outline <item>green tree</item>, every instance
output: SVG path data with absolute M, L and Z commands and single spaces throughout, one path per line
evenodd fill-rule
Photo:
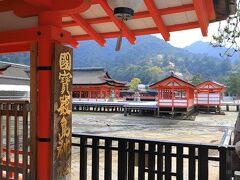
M 226 83 L 228 87 L 228 92 L 234 95 L 239 96 L 240 94 L 240 73 L 233 73 L 235 74 L 231 74 L 227 80 Z
M 200 74 L 196 74 L 198 75 L 195 75 L 192 77 L 191 82 L 192 84 L 197 85 L 203 82 L 204 80 Z
M 141 81 L 139 78 L 133 78 L 130 83 L 130 87 L 131 89 L 136 90 L 138 89 L 138 85 L 142 82 Z
M 161 68 L 157 66 L 151 66 L 153 67 L 149 67 L 147 70 L 147 75 L 149 76 L 149 80 L 148 84 L 157 82 L 158 81 L 159 81 L 163 72 Z

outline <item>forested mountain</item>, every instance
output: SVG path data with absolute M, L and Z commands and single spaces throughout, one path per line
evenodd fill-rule
M 0 54 L 0 61 L 10 62 L 20 64 L 24 64 L 29 65 L 29 53 L 19 53 L 15 54 Z
M 116 40 L 107 40 L 107 47 L 101 47 L 94 42 L 89 41 L 80 43 L 80 47 L 74 50 L 74 67 L 84 67 L 88 66 L 92 67 L 97 66 L 102 66 L 106 67 L 114 78 L 121 80 L 129 81 L 133 78 L 136 77 L 140 78 L 142 82 L 148 84 L 158 80 L 165 74 L 162 72 L 168 72 L 172 70 L 183 74 L 185 78 L 189 79 L 193 76 L 198 74 L 202 75 L 204 79 L 212 79 L 222 81 L 223 77 L 227 75 L 232 69 L 230 61 L 215 57 L 211 57 L 205 54 L 198 54 L 192 53 L 184 49 L 174 47 L 159 38 L 152 36 L 143 36 L 137 38 L 137 45 L 130 45 L 125 39 L 123 42 L 122 48 L 120 52 L 116 52 L 114 51 Z
M 205 79 L 212 79 L 223 82 L 225 77 L 234 70 L 235 71 L 239 70 L 238 66 L 233 66 L 229 60 L 225 60 L 221 58 L 209 56 L 206 54 L 196 54 L 183 49 L 174 47 L 162 40 L 153 36 L 142 36 L 137 38 L 137 45 L 130 45 L 127 40 L 123 40 L 122 48 L 120 52 L 115 52 L 116 39 L 107 40 L 107 44 L 106 47 L 100 47 L 95 41 L 84 41 L 79 43 L 79 48 L 74 49 L 74 68 L 83 67 L 105 67 L 109 71 L 111 76 L 119 80 L 128 81 L 135 77 L 140 78 L 142 83 L 149 84 L 155 82 L 164 76 L 165 73 L 173 70 L 183 75 L 185 79 L 190 79 L 195 75 L 200 75 Z M 0 55 L 0 60 L 9 61 L 19 63 L 28 63 L 29 54 L 15 54 L 13 55 Z

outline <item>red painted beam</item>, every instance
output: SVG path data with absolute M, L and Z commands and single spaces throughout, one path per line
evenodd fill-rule
M 3 0 L 5 1 L 0 1 L 0 12 L 13 11 L 18 16 L 22 17 L 35 16 L 40 12 L 38 8 L 34 7 L 27 3 L 22 1 L 17 0 L 13 0 L 9 1 L 7 0 Z
M 4 0 L 5 1 L 0 1 L 0 12 L 2 12 L 9 11 L 13 9 L 13 7 L 17 7 L 17 4 L 19 7 L 20 3 L 15 0 L 10 1 Z
M 24 17 L 28 17 L 37 16 L 39 13 L 48 11 L 60 13 L 65 16 L 67 15 L 65 14 L 70 14 L 79 13 L 87 10 L 91 5 L 90 1 L 84 0 L 67 0 L 69 1 L 63 0 L 10 0 L 12 1 L 6 0 L 2 0 L 4 1 L 0 1 L 0 12 L 10 11 L 14 11 L 14 12 L 17 16 Z
M 216 16 L 214 7 L 213 0 L 205 0 L 205 2 L 208 14 L 208 19 L 211 21 L 216 19 Z
M 30 44 L 13 44 L 15 45 L 11 45 L 1 46 L 0 44 L 0 54 L 14 53 L 21 52 L 26 52 L 30 51 Z
M 51 10 L 57 11 L 61 13 L 63 15 L 69 14 L 73 14 L 83 12 L 90 8 L 91 4 L 91 0 L 59 0 L 53 0 L 54 3 L 53 4 L 51 8 Z
M 170 35 L 167 28 L 166 27 L 160 15 L 159 14 L 157 9 L 155 5 L 153 0 L 144 0 L 145 4 L 147 7 L 155 23 L 159 30 L 159 31 L 162 35 L 164 39 L 164 40 L 169 41 L 170 39 Z
M 4 32 L 0 32 L 0 44 L 5 46 L 8 45 L 25 44 L 33 42 L 37 42 L 48 39 L 52 39 L 56 41 L 57 42 L 65 44 L 69 44 L 75 47 L 79 44 L 73 39 L 72 38 L 70 33 L 59 28 L 52 26 L 41 26 L 43 27 L 24 29 L 19 30 Z
M 105 41 L 91 26 L 78 14 L 73 14 L 75 15 L 71 15 L 71 16 L 76 23 L 84 29 L 84 31 L 85 31 L 94 39 L 100 44 L 98 45 L 105 46 L 106 42 Z
M 41 8 L 51 7 L 53 4 L 53 0 L 24 0 L 24 2 L 28 3 L 36 7 L 43 7 Z
M 199 23 L 197 22 L 193 22 L 191 23 L 179 24 L 177 25 L 167 26 L 168 31 L 171 32 L 185 30 L 197 28 L 199 28 Z M 147 28 L 149 29 L 133 30 L 132 32 L 135 36 L 144 35 L 152 34 L 156 34 L 159 33 L 159 29 L 157 28 Z M 108 33 L 104 33 L 100 34 L 103 38 L 115 38 L 121 35 L 121 33 L 119 32 L 112 32 Z M 77 41 L 86 40 L 94 40 L 91 36 L 87 35 L 77 35 L 72 37 Z
M 102 7 L 111 19 L 119 29 L 121 29 L 123 36 L 124 36 L 128 39 L 130 43 L 134 44 L 136 43 L 136 39 L 133 33 L 130 31 L 125 23 L 115 18 L 114 13 L 113 15 L 113 10 L 111 9 L 106 1 L 107 0 L 99 0 L 99 2 Z
M 208 14 L 206 6 L 205 0 L 193 0 L 194 7 L 196 12 L 196 16 L 197 15 L 201 30 L 203 36 L 207 36 L 208 25 L 209 23 L 208 18 Z
M 187 4 L 185 5 L 179 6 L 167 8 L 157 10 L 160 16 L 170 14 L 185 12 L 187 11 L 191 11 L 195 10 L 193 4 Z M 107 16 L 107 17 L 94 18 L 90 19 L 86 19 L 87 23 L 92 24 L 105 23 L 112 22 L 112 20 L 111 18 Z M 147 18 L 152 16 L 151 15 L 149 12 L 149 11 L 146 11 L 142 12 L 138 12 L 134 14 L 133 19 Z M 71 22 L 65 22 L 63 23 L 63 27 L 77 26 L 77 24 L 73 21 L 69 21 Z

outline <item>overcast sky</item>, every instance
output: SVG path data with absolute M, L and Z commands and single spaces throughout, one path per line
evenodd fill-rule
M 197 41 L 206 41 L 210 42 L 212 37 L 212 35 L 216 33 L 218 28 L 218 23 L 213 23 L 209 25 L 208 32 L 208 37 L 204 37 L 202 36 L 200 28 L 189 30 L 174 32 L 170 33 L 170 39 L 169 43 L 174 46 L 177 47 L 184 47 L 189 45 Z M 159 34 L 154 35 L 161 38 L 163 37 Z

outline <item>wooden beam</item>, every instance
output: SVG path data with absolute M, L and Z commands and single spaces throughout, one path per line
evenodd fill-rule
M 192 11 L 195 10 L 193 4 L 188 4 L 180 6 L 179 6 L 167 8 L 159 9 L 158 12 L 160 16 L 165 15 L 179 13 L 188 11 Z M 86 19 L 87 23 L 92 24 L 105 23 L 112 22 L 112 19 L 108 16 L 104 17 L 96 18 L 89 19 Z M 149 12 L 149 11 L 146 11 L 142 12 L 138 12 L 134 14 L 133 19 L 147 18 L 152 16 L 151 15 Z M 63 23 L 63 27 L 77 26 L 77 24 L 73 21 L 68 21 L 70 22 L 65 22 Z
M 24 2 L 28 3 L 36 7 L 47 8 L 53 5 L 53 0 L 24 0 Z
M 208 19 L 211 21 L 216 19 L 216 16 L 214 7 L 213 0 L 205 0 L 205 2 L 208 14 Z
M 136 39 L 133 33 L 129 30 L 127 26 L 124 22 L 117 19 L 116 18 L 113 13 L 113 10 L 111 9 L 106 1 L 107 0 L 99 0 L 99 2 L 100 4 L 107 14 L 115 24 L 122 32 L 123 36 L 124 36 L 128 39 L 131 44 L 135 44 L 136 43 Z
M 9 1 L 7 0 L 3 0 L 5 1 L 0 1 L 0 12 L 13 11 L 14 11 L 15 15 L 19 16 L 20 17 L 36 16 L 40 11 L 38 8 L 34 7 L 27 3 L 22 1 L 17 0 L 13 0 Z
M 91 37 L 97 41 L 99 45 L 104 46 L 105 46 L 106 42 L 101 35 L 98 34 L 86 21 L 87 20 L 85 20 L 78 14 L 75 14 L 71 15 L 71 16 L 76 23 L 84 29 L 84 31 L 86 31 Z
M 197 15 L 201 30 L 203 36 L 207 36 L 208 25 L 209 23 L 208 19 L 208 15 L 206 5 L 205 0 L 193 0 L 194 7 L 196 12 L 196 16 Z
M 155 5 L 153 0 L 144 0 L 145 4 L 147 7 L 155 23 L 159 30 L 159 31 L 162 35 L 164 39 L 164 40 L 168 41 L 170 40 L 170 36 L 169 32 L 162 19 L 158 12 L 158 11 Z
M 4 46 L 0 45 L 0 54 L 14 53 L 21 52 L 26 52 L 30 51 L 30 44 L 25 43 L 23 44 L 18 44 L 10 45 L 6 45 Z
M 41 40 L 51 39 L 57 42 L 64 44 L 69 44 L 73 46 L 73 47 L 77 47 L 78 43 L 73 39 L 72 38 L 70 33 L 59 28 L 54 26 L 43 26 L 35 28 L 30 28 L 17 30 L 4 32 L 0 32 L 0 44 L 5 46 L 8 45 L 25 44 L 29 43 L 43 41 Z
M 198 28 L 200 27 L 198 22 L 193 22 L 191 23 L 179 24 L 177 25 L 167 26 L 168 31 L 171 32 L 185 30 L 191 29 Z M 159 29 L 157 28 L 147 28 L 149 29 L 133 30 L 132 32 L 135 36 L 144 35 L 152 34 L 156 34 L 159 33 Z M 112 32 L 108 33 L 101 33 L 100 35 L 104 38 L 115 38 L 121 35 L 121 33 L 119 32 Z M 77 35 L 72 37 L 77 41 L 86 40 L 94 40 L 91 36 L 87 35 Z
M 38 87 L 37 82 L 38 84 L 37 70 L 38 52 L 38 48 L 36 43 L 34 43 L 30 45 L 30 98 L 31 108 L 30 117 L 31 121 L 30 126 L 30 132 L 31 144 L 30 142 L 31 148 L 31 154 L 33 154 L 33 152 L 36 152 L 37 146 L 37 102 Z M 31 177 L 32 179 L 36 179 L 36 177 L 37 171 L 36 173 L 37 166 L 36 155 L 30 155 L 30 165 Z
M 4 1 L 0 1 L 0 12 L 13 11 L 17 16 L 22 17 L 28 17 L 37 16 L 39 13 L 44 12 L 55 12 L 60 13 L 64 16 L 71 14 L 83 12 L 87 10 L 91 5 L 90 1 L 84 0 L 67 0 L 69 1 L 61 0 L 10 0 L 12 1 L 6 0 L 2 0 Z

